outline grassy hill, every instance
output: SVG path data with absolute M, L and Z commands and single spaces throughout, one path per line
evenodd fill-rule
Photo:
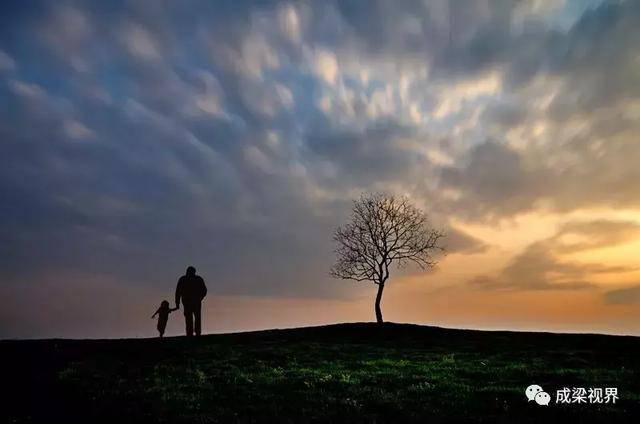
M 4 391 L 0 421 L 17 422 L 417 422 L 588 422 L 637 421 L 640 417 L 640 338 L 618 336 L 469 331 L 410 325 L 357 323 L 295 329 L 204 336 L 199 339 L 173 338 L 162 339 L 1 341 L 0 350 Z M 565 387 L 617 387 L 620 398 L 615 404 L 555 404 L 556 390 Z M 551 394 L 552 403 L 545 407 L 526 400 L 524 389 L 535 382 Z

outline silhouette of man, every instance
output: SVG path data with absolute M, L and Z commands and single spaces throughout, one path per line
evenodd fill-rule
M 201 303 L 207 293 L 207 289 L 203 280 L 200 276 L 196 275 L 196 270 L 193 266 L 189 266 L 186 271 L 186 274 L 179 279 L 177 285 L 175 295 L 175 305 L 179 309 L 181 299 L 183 304 L 187 336 L 193 336 L 194 330 L 194 320 L 195 322 L 195 334 L 200 337 L 201 331 Z

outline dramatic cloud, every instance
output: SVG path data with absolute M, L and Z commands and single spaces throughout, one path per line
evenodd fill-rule
M 451 228 L 446 231 L 446 252 L 451 253 L 455 253 L 474 254 L 486 252 L 488 248 L 487 244 L 481 240 L 464 233 L 454 228 Z
M 589 222 L 571 222 L 562 226 L 554 236 L 534 243 L 528 246 L 520 253 L 514 256 L 497 276 L 479 276 L 472 279 L 469 283 L 472 287 L 488 289 L 523 290 L 569 290 L 596 287 L 588 278 L 598 274 L 613 274 L 634 271 L 635 267 L 578 262 L 561 258 L 564 254 L 617 245 L 633 239 L 640 233 L 640 225 L 628 222 L 613 222 L 600 220 Z
M 640 209 L 640 149 L 636 140 L 640 129 L 640 4 L 635 1 L 475 1 L 463 6 L 450 0 L 391 2 L 189 1 L 184 2 L 129 0 L 117 3 L 37 0 L 2 2 L 0 10 L 0 286 L 2 295 L 24 290 L 20 298 L 49 296 L 27 281 L 63 281 L 58 276 L 97 276 L 111 285 L 159 294 L 191 263 L 210 279 L 213 295 L 345 299 L 353 295 L 344 283 L 330 279 L 327 272 L 332 260 L 331 232 L 346 216 L 352 200 L 363 192 L 378 190 L 409 196 L 450 234 L 442 268 L 458 262 L 491 255 L 500 245 L 467 229 L 512 220 L 524 214 L 569 214 L 588 209 Z M 496 276 L 483 267 L 476 272 L 477 287 L 562 288 L 590 286 L 590 275 L 625 274 L 627 267 L 567 257 L 587 250 L 631 242 L 639 235 L 633 222 L 607 218 L 567 225 L 545 241 L 534 235 Z
M 605 301 L 610 304 L 618 305 L 633 304 L 640 304 L 640 285 L 636 285 L 631 287 L 609 291 L 605 293 Z

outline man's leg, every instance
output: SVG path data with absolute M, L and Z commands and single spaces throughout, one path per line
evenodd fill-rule
M 198 336 L 202 335 L 201 334 L 201 304 L 196 305 L 193 310 L 195 321 L 195 334 Z
M 186 335 L 189 336 L 193 336 L 193 313 L 192 309 L 185 306 L 184 308 L 184 312 L 186 328 Z

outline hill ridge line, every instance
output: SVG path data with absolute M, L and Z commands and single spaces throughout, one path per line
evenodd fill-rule
M 440 332 L 458 336 L 464 335 L 471 336 L 498 336 L 503 335 L 507 336 L 538 337 L 544 336 L 555 337 L 565 336 L 570 337 L 618 338 L 626 338 L 639 339 L 640 336 L 629 334 L 615 334 L 568 332 L 538 331 L 495 329 L 456 328 L 408 323 L 385 322 L 382 326 L 374 322 L 347 322 L 301 327 L 288 327 L 241 331 L 237 332 L 203 334 L 200 339 L 205 340 L 217 337 L 242 337 L 278 335 L 304 335 L 304 333 L 320 335 L 324 333 L 329 336 L 331 332 L 350 331 L 372 332 L 379 331 L 390 331 L 399 332 L 395 335 L 406 335 L 410 332 L 435 335 Z M 15 342 L 100 342 L 153 341 L 158 337 L 91 338 L 76 338 L 54 337 L 52 338 L 17 339 L 0 339 L 0 343 Z M 168 340 L 184 339 L 184 335 L 164 337 Z

